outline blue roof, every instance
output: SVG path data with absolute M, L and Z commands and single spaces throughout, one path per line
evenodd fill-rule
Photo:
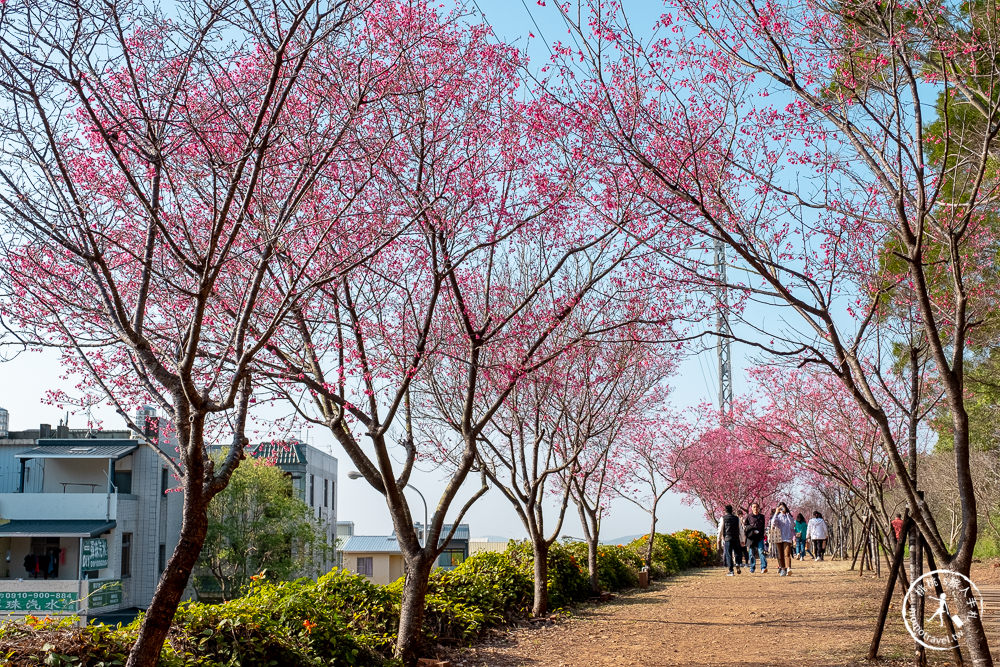
M 342 549 L 343 552 L 370 553 L 393 553 L 397 554 L 401 553 L 398 543 L 395 537 L 389 536 L 365 536 L 355 535 L 349 538 Z
M 49 439 L 38 441 L 39 445 L 14 455 L 19 459 L 44 458 L 104 459 L 111 459 L 118 460 L 138 449 L 138 443 L 134 441 L 118 441 L 108 445 L 108 441 L 94 440 L 60 440 Z
M 349 538 L 341 550 L 345 552 L 352 552 L 359 553 L 363 552 L 376 553 L 401 553 L 395 534 L 388 536 L 372 536 L 354 535 Z M 470 539 L 470 530 L 468 524 L 459 524 L 452 539 L 455 542 Z M 439 540 L 443 542 L 451 528 L 451 524 L 444 524 Z M 418 536 L 422 528 L 422 523 L 417 523 L 414 527 L 418 532 Z

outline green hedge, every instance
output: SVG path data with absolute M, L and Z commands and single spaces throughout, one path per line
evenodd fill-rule
M 548 575 L 547 586 L 550 609 L 559 609 L 590 598 L 591 594 L 587 568 L 586 551 L 581 559 L 570 546 L 556 542 L 551 545 L 548 556 Z M 532 547 L 529 541 L 511 541 L 506 553 L 530 581 L 534 582 L 534 560 Z
M 643 566 L 642 559 L 636 551 L 629 546 L 613 545 L 599 545 L 598 550 L 597 566 L 599 584 L 603 590 L 616 591 L 634 587 L 638 585 L 638 574 Z M 588 555 L 587 543 L 579 542 L 573 542 L 566 545 L 583 566 L 585 577 Z
M 373 585 L 363 577 L 336 569 L 315 581 L 306 579 L 275 583 L 257 580 L 245 596 L 222 604 L 182 603 L 160 658 L 162 667 L 235 667 L 241 665 L 309 666 L 318 665 L 388 665 L 397 632 L 402 580 L 386 586 Z M 513 541 L 505 553 L 483 553 L 473 556 L 452 571 L 433 571 L 429 585 L 424 626 L 425 640 L 436 643 L 468 643 L 495 627 L 528 615 L 533 595 L 533 562 L 530 544 Z M 0 664 L 106 667 L 123 664 L 138 631 L 139 621 L 120 627 L 93 625 L 81 629 L 72 627 L 65 621 L 31 620 L 0 624 Z M 591 597 L 585 543 L 554 544 L 550 550 L 548 586 L 551 608 L 561 608 Z M 709 564 L 716 557 L 708 536 L 697 531 L 684 531 L 654 537 L 654 571 L 676 572 L 684 568 Z M 636 586 L 646 539 L 640 539 L 627 546 L 601 546 L 597 554 L 600 586 L 611 591 Z
M 691 530 L 684 530 L 669 534 L 654 534 L 651 568 L 654 577 L 659 577 L 673 575 L 686 568 L 707 566 L 713 563 L 717 557 L 714 544 L 705 532 Z M 648 535 L 635 540 L 628 546 L 644 559 L 647 551 Z

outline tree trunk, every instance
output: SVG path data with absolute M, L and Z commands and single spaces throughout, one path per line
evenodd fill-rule
M 919 350 L 912 344 L 910 348 L 911 396 L 908 417 L 908 472 L 914 487 L 918 487 L 918 414 L 920 403 L 919 360 Z M 909 531 L 908 537 L 910 553 L 910 582 L 917 582 L 923 574 L 922 540 L 918 529 Z M 926 666 L 926 648 L 918 641 L 914 641 L 914 664 L 918 667 Z M 917 607 L 914 611 L 916 615 L 918 624 L 922 627 L 924 620 L 924 599 L 921 595 L 917 600 Z M 918 495 L 922 498 L 922 492 L 918 491 Z
M 910 534 L 910 563 L 911 581 L 918 581 L 923 575 L 923 566 L 922 541 L 917 530 L 913 530 Z M 923 667 L 926 663 L 926 650 L 923 645 L 916 641 L 914 643 L 914 664 L 918 667 Z M 924 620 L 924 598 L 918 595 L 915 612 L 917 623 L 922 627 Z
M 170 558 L 160 579 L 139 631 L 138 637 L 128 656 L 127 667 L 154 667 L 158 662 L 163 644 L 166 638 L 183 593 L 205 541 L 207 533 L 207 502 L 199 489 L 192 491 L 186 484 L 180 539 Z
M 965 635 L 965 645 L 972 663 L 973 667 L 992 667 L 993 661 L 989 648 L 985 632 L 981 618 L 977 616 L 974 618 L 968 618 L 964 627 Z
M 963 616 L 964 643 L 973 667 L 991 667 L 994 663 L 989 649 L 988 642 L 982 622 L 981 613 L 973 617 Z M 971 592 L 967 593 L 963 585 L 947 586 L 948 578 L 942 577 L 950 600 L 964 600 L 967 594 L 971 596 Z M 930 550 L 925 543 L 923 547 L 929 564 L 933 569 L 937 569 Z M 970 565 L 955 567 L 954 571 L 968 577 L 970 573 Z
M 588 541 L 588 570 L 592 593 L 599 596 L 601 592 L 598 570 L 598 540 L 595 534 Z
M 651 524 L 648 542 L 644 559 L 646 568 L 651 572 L 651 565 L 653 550 L 653 544 L 655 537 L 655 531 L 657 520 L 656 512 L 658 503 L 654 502 L 651 511 Z
M 419 556 L 406 557 L 405 553 L 406 571 L 402 595 L 398 633 L 394 656 L 408 666 L 415 665 L 419 657 L 423 634 L 423 621 L 425 609 L 425 600 L 428 587 L 429 575 L 433 565 L 433 560 L 421 551 Z
M 545 541 L 536 539 L 533 543 L 534 567 L 534 594 L 532 612 L 532 616 L 537 617 L 546 616 L 548 609 L 548 598 L 547 583 L 548 565 L 547 561 L 549 546 Z

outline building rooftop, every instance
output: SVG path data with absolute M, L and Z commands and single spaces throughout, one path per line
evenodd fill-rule
M 469 524 L 459 524 L 452 538 L 454 540 L 469 540 L 470 536 L 470 531 Z M 442 540 L 446 538 L 453 525 L 451 524 L 443 524 L 441 531 L 440 538 Z M 422 534 L 423 525 L 420 521 L 414 524 L 415 529 L 418 531 L 418 535 Z
M 274 461 L 276 465 L 306 465 L 306 459 L 302 444 L 293 442 L 266 442 L 268 443 L 251 444 L 246 449 L 247 455 L 257 459 L 269 459 Z
M 12 520 L 0 526 L 0 537 L 34 537 L 38 536 L 59 537 L 95 537 L 107 532 L 116 527 L 116 521 L 112 520 L 39 520 L 25 519 L 23 520 Z
M 346 553 L 393 553 L 397 554 L 401 553 L 398 542 L 395 537 L 389 536 L 364 536 L 354 535 L 349 538 L 341 550 Z
M 346 552 L 397 553 L 401 553 L 395 534 L 388 536 L 370 536 L 354 535 L 349 538 L 341 550 Z M 452 539 L 456 542 L 469 539 L 470 531 L 468 524 L 459 524 Z M 451 528 L 451 524 L 444 524 L 440 541 L 444 540 Z M 414 525 L 419 535 L 422 528 L 422 523 L 418 523 Z
M 117 460 L 133 452 L 138 448 L 138 444 L 134 442 L 109 442 L 97 439 L 68 440 L 53 439 L 38 441 L 38 446 L 26 450 L 14 455 L 19 459 L 55 458 L 98 459 L 112 459 Z

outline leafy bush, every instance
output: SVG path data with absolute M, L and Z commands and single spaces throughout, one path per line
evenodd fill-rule
M 598 546 L 597 565 L 599 584 L 603 590 L 617 591 L 638 586 L 638 573 L 642 566 L 642 560 L 634 550 L 627 546 L 611 545 Z M 588 550 L 586 542 L 573 542 L 565 545 L 581 564 L 587 564 Z
M 717 560 L 717 552 L 714 540 L 702 531 L 689 529 L 675 532 L 674 536 L 693 547 L 687 567 L 702 567 L 714 564 Z
M 224 604 L 185 603 L 181 606 L 174 620 L 176 640 L 171 643 L 184 649 L 176 661 L 162 664 L 219 666 L 244 664 L 309 665 L 345 664 L 358 665 L 380 665 L 391 650 L 397 630 L 399 599 L 388 588 L 371 584 L 366 579 L 341 570 L 334 570 L 315 581 L 304 579 L 283 583 L 256 582 L 247 594 Z
M 533 578 L 516 565 L 508 553 L 482 552 L 471 557 L 451 571 L 436 570 L 430 582 L 430 591 L 438 595 L 445 595 L 454 600 L 480 609 L 490 625 L 503 624 L 523 615 L 530 609 L 533 593 Z
M 656 533 L 654 536 L 651 568 L 654 578 L 675 574 L 684 569 L 691 567 L 700 567 L 712 564 L 716 557 L 714 545 L 711 539 L 704 532 L 693 530 L 684 530 L 669 534 Z M 648 534 L 633 541 L 628 546 L 644 560 L 648 543 Z
M 668 576 L 678 573 L 682 568 L 681 562 L 678 557 L 678 545 L 671 543 L 666 534 L 656 533 L 653 539 L 652 563 L 659 576 Z M 645 535 L 633 541 L 628 546 L 644 558 L 647 551 L 649 536 Z
M 161 656 L 162 667 L 234 667 L 240 665 L 388 665 L 398 629 L 402 580 L 388 586 L 373 585 L 364 577 L 336 569 L 316 580 L 273 583 L 256 577 L 245 596 L 218 605 L 190 602 L 180 605 Z M 533 556 L 529 542 L 512 542 L 505 553 L 478 553 L 452 571 L 435 570 L 430 579 L 423 632 L 427 641 L 445 643 L 468 642 L 482 635 L 488 629 L 527 615 L 533 595 Z M 92 667 L 122 666 L 138 633 L 140 619 L 127 626 L 92 625 L 84 628 L 71 627 L 70 621 L 30 618 L 25 622 L 0 623 L 0 662 L 12 665 L 69 665 Z M 552 609 L 590 598 L 585 543 L 556 544 L 549 549 L 547 585 Z M 657 534 L 654 539 L 654 570 L 673 573 L 685 567 L 705 565 L 715 556 L 710 538 L 699 531 L 680 531 L 672 535 Z M 627 547 L 601 546 L 598 553 L 598 575 L 602 586 L 613 591 L 636 585 L 646 538 L 640 538 Z
M 555 609 L 561 608 L 573 603 L 589 599 L 591 592 L 585 557 L 580 562 L 569 546 L 556 542 L 550 548 L 547 561 L 548 565 L 547 587 L 550 608 Z M 532 546 L 528 541 L 512 541 L 506 553 L 520 570 L 533 582 L 534 564 Z

